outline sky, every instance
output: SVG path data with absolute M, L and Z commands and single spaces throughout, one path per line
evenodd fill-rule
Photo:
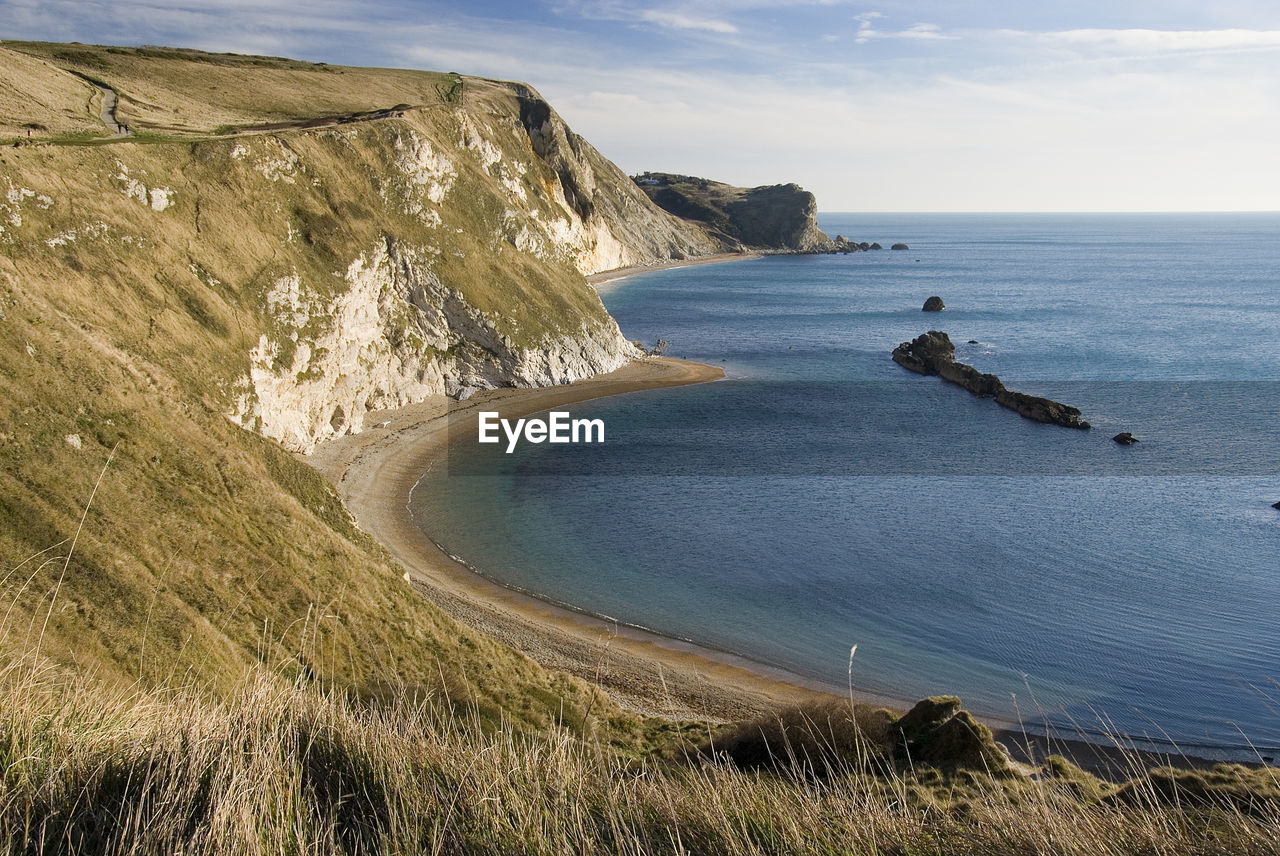
M 542 93 L 573 128 L 629 173 L 653 170 L 699 175 L 743 186 L 795 182 L 816 193 L 822 211 L 1280 211 L 1280 3 L 1275 0 L 896 0 L 847 2 L 843 0 L 655 0 L 627 3 L 610 0 L 478 0 L 468 3 L 396 0 L 0 0 L 0 37 L 131 45 L 154 44 L 284 56 L 341 64 L 422 68 L 528 81 Z

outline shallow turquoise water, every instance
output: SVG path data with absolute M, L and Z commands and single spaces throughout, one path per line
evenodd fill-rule
M 953 691 L 980 712 L 1091 732 L 1112 729 L 1227 758 L 1275 752 L 1280 743 L 1280 513 L 1269 506 L 1280 498 L 1280 215 L 830 215 L 823 228 L 861 240 L 908 241 L 911 251 L 766 259 L 645 274 L 606 290 L 603 298 L 629 338 L 671 340 L 673 355 L 724 364 L 727 381 L 575 405 L 572 414 L 605 419 L 604 446 L 527 446 L 511 457 L 453 457 L 447 495 L 414 495 L 414 510 L 427 533 L 490 577 L 578 608 L 730 651 L 841 686 L 847 682 L 849 648 L 855 644 L 854 687 L 903 699 Z M 960 359 L 1000 375 L 1011 388 L 1054 397 L 1080 407 L 1096 427 L 1091 433 L 1038 425 L 942 382 L 909 374 L 888 359 L 893 346 L 932 327 L 950 332 Z M 931 293 L 945 298 L 946 312 L 923 315 L 919 307 Z M 1108 439 L 1124 429 L 1142 443 L 1123 449 Z

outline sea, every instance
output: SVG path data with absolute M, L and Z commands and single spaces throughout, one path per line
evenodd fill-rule
M 668 342 L 666 354 L 723 366 L 724 381 L 577 403 L 571 415 L 604 420 L 603 445 L 524 445 L 508 456 L 465 443 L 450 455 L 447 491 L 415 492 L 411 504 L 419 525 L 446 550 L 491 579 L 572 608 L 743 657 L 846 692 L 902 700 L 955 693 L 976 713 L 1039 733 L 1167 749 L 1229 761 L 1280 758 L 1280 509 L 1280 335 L 1280 214 L 823 214 L 822 229 L 887 248 L 847 255 L 782 256 L 649 272 L 600 286 L 602 299 L 629 339 Z M 1009 388 L 1078 406 L 1091 431 L 1038 424 L 934 377 L 915 376 L 890 360 L 894 346 L 935 328 L 949 334 L 959 360 L 999 376 Z M 932 294 L 946 302 L 940 314 L 920 311 Z M 1112 442 L 1124 430 L 1140 440 L 1129 447 Z

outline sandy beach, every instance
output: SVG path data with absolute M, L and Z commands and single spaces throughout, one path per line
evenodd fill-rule
M 472 418 L 478 409 L 497 410 L 505 418 L 514 418 L 601 397 L 717 380 L 724 373 L 717 367 L 664 358 L 645 358 L 605 375 L 558 387 L 490 390 L 461 403 L 443 397 L 378 414 L 379 421 L 362 432 L 325 443 L 307 460 L 333 482 L 362 529 L 381 543 L 408 572 L 417 590 L 451 615 L 520 650 L 544 666 L 566 671 L 604 686 L 621 705 L 643 713 L 674 718 L 735 719 L 780 705 L 831 694 L 827 688 L 741 658 L 610 622 L 535 598 L 494 583 L 449 557 L 415 523 L 407 504 L 411 490 L 447 490 L 443 462 L 451 424 Z
M 601 272 L 587 277 L 587 282 L 596 287 L 607 284 L 611 284 L 637 274 L 677 268 L 755 259 L 763 257 L 758 253 L 744 252 L 740 253 L 722 253 L 681 260 L 673 260 L 646 265 L 641 265 L 615 269 Z

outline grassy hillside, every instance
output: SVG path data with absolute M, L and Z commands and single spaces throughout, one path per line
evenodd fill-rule
M 143 47 L 110 47 L 55 43 L 5 41 L 2 48 L 10 55 L 3 65 L 21 72 L 5 79 L 6 89 L 21 87 L 21 104 L 65 100 L 70 83 L 60 71 L 105 83 L 121 92 L 118 112 L 121 122 L 134 128 L 176 134 L 205 135 L 250 126 L 352 114 L 396 106 L 438 106 L 457 79 L 456 75 L 426 71 L 340 67 L 279 58 L 207 53 L 193 50 Z M 47 121 L 49 132 L 88 130 L 82 115 L 74 121 Z M 73 98 L 86 98 L 94 94 L 86 79 Z M 54 90 L 38 100 L 36 94 Z
M 19 129 L 29 116 L 54 131 L 76 132 L 93 124 L 93 89 L 54 64 L 91 72 L 135 93 L 124 110 L 163 103 L 188 127 L 366 109 L 404 100 L 432 101 L 434 110 L 339 128 L 185 142 L 23 146 L 0 149 L 0 552 L 7 612 L 0 631 L 23 649 L 39 644 L 41 656 L 118 683 L 200 683 L 225 691 L 258 665 L 373 696 L 422 687 L 541 728 L 558 719 L 581 727 L 582 712 L 617 713 L 580 682 L 540 670 L 524 657 L 458 626 L 412 592 L 395 566 L 354 527 L 329 485 L 292 454 L 227 420 L 254 366 L 249 352 L 266 340 L 277 362 L 263 368 L 303 385 L 311 368 L 293 364 L 295 351 L 330 331 L 329 306 L 352 288 L 348 267 L 393 242 L 424 257 L 421 271 L 516 345 L 529 346 L 610 320 L 566 251 L 549 240 L 525 252 L 506 239 L 507 231 L 567 218 L 556 199 L 557 175 L 534 156 L 518 123 L 505 135 L 487 133 L 498 108 L 519 115 L 512 89 L 473 81 L 466 106 L 452 103 L 435 86 L 449 75 L 320 69 L 305 64 L 162 52 L 10 44 L 0 52 L 0 79 L 26 88 L 4 87 L 4 125 Z M 382 299 L 394 346 L 445 359 L 417 340 L 413 308 L 386 291 Z M 412 142 L 449 157 L 447 170 L 418 182 Z M 272 303 L 272 288 L 291 277 L 300 284 L 302 315 Z M 496 162 L 527 164 L 519 177 L 501 171 Z M 510 207 L 513 182 L 525 201 L 517 212 Z
M 747 767 L 692 748 L 638 761 L 561 731 L 524 732 L 508 727 L 492 728 L 473 717 L 444 716 L 428 704 L 406 700 L 369 708 L 338 694 L 256 673 L 224 701 L 184 692 L 109 693 L 42 673 L 8 668 L 0 676 L 7 703 L 0 710 L 0 834 L 13 852 L 121 854 L 432 853 L 501 854 L 967 854 L 991 856 L 1022 854 L 1271 854 L 1280 838 L 1280 791 L 1271 775 L 1229 766 L 1208 774 L 1155 771 L 1121 787 L 1109 786 L 1053 758 L 1030 779 L 895 760 L 885 730 L 864 718 L 859 732 L 839 706 L 799 720 L 762 720 L 741 729 L 746 742 L 775 739 L 772 761 Z

